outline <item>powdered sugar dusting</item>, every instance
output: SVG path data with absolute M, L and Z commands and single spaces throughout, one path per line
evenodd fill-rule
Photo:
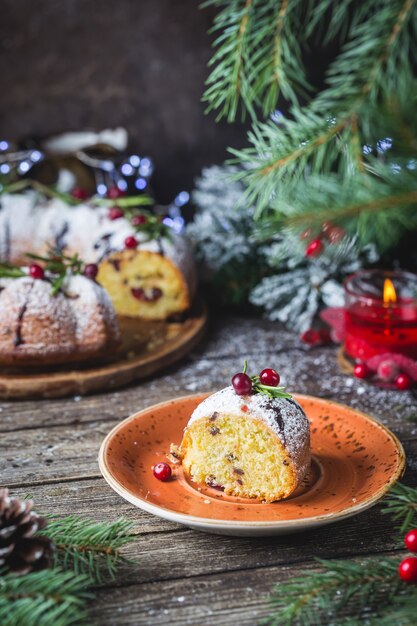
M 191 245 L 187 237 L 172 232 L 169 237 L 163 237 L 159 240 L 148 240 L 146 234 L 135 231 L 128 220 L 122 217 L 116 220 L 109 220 L 107 207 L 92 207 L 87 204 L 79 204 L 75 206 L 69 206 L 57 198 L 49 200 L 41 198 L 31 190 L 23 194 L 3 194 L 0 215 L 0 258 L 18 264 L 27 262 L 25 255 L 28 251 L 43 254 L 46 250 L 48 245 L 57 246 L 71 253 L 77 253 L 87 263 L 97 263 L 110 253 L 123 250 L 126 237 L 134 235 L 139 242 L 139 249 L 163 254 L 178 267 L 185 279 L 191 294 L 195 291 L 196 276 Z
M 14 279 L 1 279 L 0 285 L 0 359 L 9 362 L 34 359 L 42 361 L 64 357 L 79 358 L 90 356 L 116 343 L 119 339 L 119 331 L 115 312 L 107 293 L 97 284 L 83 276 L 68 276 L 64 282 L 61 291 L 53 297 L 50 281 L 25 277 Z
M 310 461 L 309 445 L 310 435 L 309 422 L 301 406 L 294 400 L 289 400 L 281 398 L 273 398 L 259 393 L 246 396 L 238 396 L 231 385 L 211 395 L 201 403 L 194 411 L 188 423 L 188 427 L 198 419 L 210 417 L 214 412 L 243 416 L 248 418 L 261 420 L 278 436 L 292 459 L 296 469 L 298 482 L 302 480 L 308 468 Z

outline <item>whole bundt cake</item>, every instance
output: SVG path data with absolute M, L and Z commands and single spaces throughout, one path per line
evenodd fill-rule
M 172 446 L 171 455 L 181 461 L 184 471 L 193 481 L 221 489 L 225 494 L 248 498 L 256 498 L 266 502 L 272 502 L 288 497 L 300 485 L 310 465 L 310 437 L 309 422 L 301 406 L 287 394 L 280 394 L 284 397 L 274 397 L 272 388 L 267 389 L 256 380 L 249 393 L 240 394 L 231 386 L 211 395 L 196 408 L 190 418 L 179 448 Z
M 93 280 L 81 275 L 67 275 L 57 293 L 53 292 L 50 280 L 46 274 L 42 279 L 25 276 L 14 278 L 0 278 L 0 363 L 4 365 L 22 365 L 26 366 L 43 365 L 80 361 L 110 354 L 120 342 L 120 333 L 114 308 L 105 290 Z

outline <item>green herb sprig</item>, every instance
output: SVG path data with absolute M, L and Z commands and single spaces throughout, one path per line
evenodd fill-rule
M 27 275 L 19 266 L 13 265 L 9 263 L 3 262 L 5 263 L 0 263 L 0 278 L 18 278 L 23 277 Z
M 272 398 L 276 398 L 291 399 L 292 395 L 285 391 L 285 387 L 281 386 L 276 387 L 265 385 L 261 383 L 259 375 L 250 376 L 252 383 L 252 388 L 253 392 L 263 394 L 268 396 Z M 248 363 L 245 359 L 244 364 L 243 373 L 246 374 L 247 373 Z
M 71 256 L 66 255 L 60 250 L 56 248 L 49 248 L 48 252 L 46 256 L 42 256 L 30 253 L 25 254 L 30 259 L 42 262 L 45 272 L 50 275 L 50 281 L 52 285 L 52 295 L 55 296 L 61 289 L 65 279 L 69 273 L 76 275 L 82 274 L 86 265 L 79 257 L 77 253 Z

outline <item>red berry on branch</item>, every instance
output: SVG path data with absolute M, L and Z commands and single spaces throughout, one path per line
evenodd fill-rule
M 232 385 L 236 394 L 240 396 L 247 395 L 251 393 L 252 389 L 252 382 L 250 378 L 247 374 L 243 373 L 238 373 L 233 376 L 232 381 Z
M 377 371 L 378 377 L 382 380 L 386 382 L 391 382 L 395 380 L 399 373 L 399 367 L 394 361 L 390 360 L 382 361 L 378 366 Z
M 138 246 L 138 242 L 136 238 L 133 236 L 128 236 L 127 238 L 126 236 L 124 243 L 126 248 L 130 249 L 134 249 Z
M 111 199 L 117 199 L 126 196 L 126 192 L 120 189 L 116 186 L 109 188 L 107 192 L 107 197 Z
M 305 256 L 310 257 L 314 257 L 318 256 L 323 252 L 324 248 L 323 242 L 322 242 L 320 238 L 317 238 L 312 241 L 309 244 L 306 248 L 305 252 Z
M 410 583 L 417 583 L 417 557 L 406 557 L 400 564 L 398 569 L 400 578 L 405 582 Z
M 45 274 L 44 271 L 43 267 L 38 264 L 34 263 L 29 266 L 29 274 L 32 278 L 37 279 L 43 279 Z
M 96 277 L 98 273 L 98 268 L 97 264 L 91 263 L 90 264 L 86 264 L 84 270 L 84 275 L 88 278 L 92 280 L 94 280 Z
M 143 215 L 137 215 L 133 216 L 131 221 L 132 225 L 136 226 L 140 226 L 146 224 L 147 220 L 147 217 Z
M 153 471 L 154 477 L 163 482 L 164 482 L 168 481 L 171 477 L 172 476 L 172 472 L 171 468 L 168 464 L 164 462 L 159 462 L 161 463 L 158 463 L 154 466 Z
M 321 339 L 319 331 L 314 330 L 312 329 L 308 329 L 301 334 L 300 339 L 305 343 L 312 346 L 321 344 Z
M 411 388 L 413 384 L 411 377 L 404 373 L 400 373 L 395 379 L 395 386 L 396 386 L 398 390 L 407 390 Z
M 80 187 L 76 187 L 72 189 L 71 194 L 72 197 L 79 200 L 85 200 L 89 198 L 89 193 L 84 189 Z
M 353 369 L 354 376 L 361 379 L 365 379 L 369 377 L 371 373 L 370 369 L 363 363 L 359 363 L 354 366 L 354 371 Z
M 111 207 L 108 212 L 108 218 L 113 221 L 123 217 L 124 216 L 124 212 L 118 207 Z
M 410 530 L 405 536 L 404 542 L 407 549 L 411 552 L 417 553 L 417 528 Z
M 280 377 L 279 373 L 275 370 L 271 368 L 266 368 L 260 373 L 259 377 L 262 384 L 268 386 L 277 387 L 280 381 Z

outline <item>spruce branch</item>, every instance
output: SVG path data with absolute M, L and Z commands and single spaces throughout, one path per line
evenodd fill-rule
M 393 520 L 401 523 L 400 528 L 400 532 L 403 533 L 417 526 L 417 489 L 410 487 L 398 482 L 390 491 L 389 495 L 385 501 L 385 505 L 382 510 L 382 513 L 391 516 Z
M 53 569 L 18 576 L 0 571 L 0 622 L 2 626 L 69 626 L 87 624 L 86 602 L 93 596 L 85 590 L 90 581 L 88 577 L 57 569 Z
M 377 561 L 369 559 L 365 562 L 355 562 L 344 560 L 317 560 L 323 570 L 319 572 L 310 572 L 280 584 L 271 594 L 271 603 L 274 613 L 266 622 L 271 626 L 290 626 L 294 624 L 310 625 L 319 623 L 331 613 L 332 619 L 337 620 L 347 610 L 351 611 L 355 617 L 364 617 L 369 610 L 380 611 L 391 604 L 406 586 L 400 581 L 397 571 L 398 564 L 396 559 L 385 559 Z
M 224 117 L 229 121 L 235 120 L 241 96 L 245 100 L 248 111 L 254 116 L 246 73 L 247 42 L 251 26 L 254 0 L 233 0 L 229 2 L 222 0 L 210 0 L 203 5 L 206 6 L 213 5 L 224 8 L 216 16 L 212 32 L 222 31 L 221 35 L 215 40 L 214 45 L 217 49 L 208 66 L 216 65 L 206 81 L 207 88 L 203 100 L 208 103 L 207 111 L 219 110 L 217 119 Z
M 128 560 L 121 554 L 121 548 L 133 540 L 134 536 L 132 533 L 133 523 L 123 518 L 110 523 L 103 523 L 81 518 L 74 516 L 68 516 L 61 519 L 51 517 L 45 534 L 53 540 L 57 547 L 56 556 L 56 564 L 66 568 L 71 567 L 78 574 L 87 574 L 92 579 L 100 583 L 108 576 L 114 580 L 117 565 Z
M 209 64 L 214 67 L 206 82 L 207 86 L 203 100 L 208 103 L 207 111 L 218 110 L 218 120 L 224 117 L 229 121 L 235 121 L 240 103 L 242 106 L 242 117 L 247 112 L 255 119 L 255 106 L 259 106 L 265 114 L 271 113 L 275 108 L 280 93 L 291 102 L 297 102 L 297 94 L 305 92 L 308 87 L 302 62 L 299 36 L 301 4 L 299 0 L 247 0 L 243 1 L 209 0 L 204 6 L 212 5 L 221 9 L 215 18 L 213 32 L 222 31 L 222 33 L 214 42 L 215 52 Z

